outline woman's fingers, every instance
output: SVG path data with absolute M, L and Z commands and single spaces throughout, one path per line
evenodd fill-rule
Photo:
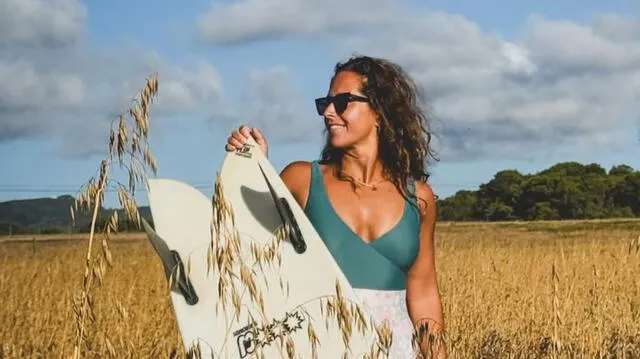
M 229 152 L 236 150 L 241 149 L 247 141 L 251 135 L 266 156 L 268 153 L 268 146 L 267 141 L 263 133 L 257 128 L 251 128 L 246 125 L 242 125 L 237 129 L 233 130 L 227 140 L 227 144 L 225 146 L 225 150 Z

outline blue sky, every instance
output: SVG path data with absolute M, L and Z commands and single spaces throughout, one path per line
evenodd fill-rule
M 271 162 L 279 169 L 293 160 L 318 158 L 321 142 L 322 121 L 314 114 L 313 99 L 325 93 L 333 65 L 355 52 L 390 58 L 406 68 L 430 96 L 440 161 L 431 169 L 433 189 L 443 198 L 460 189 L 475 189 L 501 169 L 512 168 L 529 174 L 561 161 L 598 162 L 607 169 L 622 162 L 640 169 L 637 153 L 640 149 L 640 4 L 636 1 L 542 1 L 528 2 L 456 0 L 452 1 L 330 0 L 323 3 L 307 0 L 194 1 L 179 3 L 161 0 L 128 1 L 28 0 L 1 0 L 0 5 L 0 183 L 0 201 L 72 193 L 95 172 L 107 140 L 107 119 L 122 109 L 150 72 L 158 71 L 160 84 L 159 100 L 151 124 L 151 143 L 161 177 L 180 179 L 210 193 L 214 176 L 225 154 L 223 147 L 229 131 L 240 122 L 262 127 L 269 137 Z M 107 204 L 116 205 L 112 196 Z

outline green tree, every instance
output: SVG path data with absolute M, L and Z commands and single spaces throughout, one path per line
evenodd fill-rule
M 537 173 L 524 175 L 514 170 L 499 171 L 488 183 L 482 184 L 476 192 L 461 191 L 452 197 L 439 201 L 439 213 L 442 219 L 457 220 L 477 219 L 484 220 L 506 220 L 521 219 L 526 220 L 549 219 L 585 219 L 592 218 L 640 216 L 640 173 L 627 165 L 613 166 L 608 172 L 598 163 L 582 164 L 575 162 L 561 162 Z
M 558 212 L 553 208 L 551 206 L 549 202 L 539 202 L 534 205 L 532 216 L 534 220 L 553 220 L 560 219 Z
M 514 220 L 514 211 L 512 207 L 500 201 L 496 201 L 491 203 L 486 210 L 486 219 L 493 221 L 499 221 Z
M 636 171 L 623 177 L 624 178 L 612 187 L 608 194 L 608 196 L 614 208 L 629 208 L 636 216 L 640 216 L 640 171 Z
M 522 191 L 522 187 L 525 177 L 519 172 L 515 170 L 504 170 L 499 172 L 486 184 L 481 185 L 477 193 L 477 212 L 487 219 L 496 218 L 501 218 L 495 220 L 505 220 L 514 219 L 515 208 L 519 201 Z
M 612 167 L 609 172 L 609 176 L 623 178 L 628 175 L 630 175 L 634 173 L 634 171 L 632 167 L 622 164 L 624 165 L 620 165 L 614 166 Z
M 569 184 L 565 184 L 563 189 L 561 189 L 561 182 L 562 180 L 549 174 L 543 175 L 538 174 L 529 177 L 523 186 L 523 191 L 518 204 L 516 208 L 518 216 L 523 219 L 532 220 L 536 218 L 536 203 L 547 202 L 552 209 L 560 214 L 564 209 L 562 205 L 567 199 L 564 191 L 571 190 Z
M 438 201 L 438 216 L 441 220 L 454 221 L 461 221 L 478 219 L 476 211 L 477 196 L 475 192 L 466 190 L 462 190 L 457 192 L 451 197 Z

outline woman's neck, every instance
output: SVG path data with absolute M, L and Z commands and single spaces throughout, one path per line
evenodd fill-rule
M 342 174 L 353 178 L 357 181 L 364 184 L 368 183 L 379 182 L 383 180 L 383 165 L 379 158 L 377 146 L 364 144 L 362 145 L 357 145 L 345 151 L 341 157 L 340 161 Z

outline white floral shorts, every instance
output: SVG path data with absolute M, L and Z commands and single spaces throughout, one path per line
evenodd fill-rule
M 394 290 L 390 291 L 363 289 L 354 289 L 355 293 L 359 298 L 365 307 L 374 317 L 379 322 L 388 319 L 393 335 L 392 344 L 390 351 L 389 359 L 411 359 L 416 358 L 416 353 L 412 347 L 412 342 L 413 326 L 406 308 L 406 290 Z

